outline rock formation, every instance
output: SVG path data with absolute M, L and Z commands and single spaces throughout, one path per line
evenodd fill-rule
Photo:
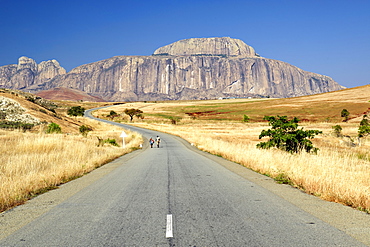
M 39 91 L 59 87 L 74 88 L 109 101 L 160 100 L 195 99 L 212 99 L 222 97 L 290 97 L 314 94 L 338 90 L 343 88 L 329 77 L 305 71 L 284 62 L 260 57 L 253 48 L 240 40 L 225 37 L 223 38 L 198 38 L 183 40 L 167 45 L 156 50 L 152 56 L 119 56 L 80 66 L 67 73 L 52 73 L 41 75 L 41 70 L 30 61 L 22 58 L 22 65 L 28 69 L 20 74 L 18 68 L 4 66 L 0 68 L 0 88 L 4 81 L 2 75 L 13 75 L 7 84 L 30 90 Z M 35 67 L 38 71 L 32 84 L 30 75 L 35 73 Z M 17 81 L 14 80 L 14 71 L 18 74 Z
M 18 64 L 9 65 L 0 67 L 0 87 L 6 88 L 17 89 L 25 90 L 30 89 L 35 85 L 41 84 L 50 80 L 59 75 L 66 74 L 66 70 L 60 66 L 60 64 L 55 60 L 44 61 L 37 65 L 36 60 L 23 56 L 18 59 Z

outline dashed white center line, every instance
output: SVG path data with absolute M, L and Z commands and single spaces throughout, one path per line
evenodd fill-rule
M 166 231 L 166 238 L 172 238 L 173 236 L 172 220 L 172 214 L 168 214 L 167 216 Z

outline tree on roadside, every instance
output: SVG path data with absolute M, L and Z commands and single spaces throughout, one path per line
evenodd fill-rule
M 341 112 L 341 117 L 344 117 L 344 120 L 342 121 L 347 122 L 348 121 L 350 113 L 349 112 L 347 109 L 343 109 Z
M 142 113 L 144 112 L 139 109 L 136 109 L 132 108 L 130 109 L 126 109 L 125 108 L 124 113 L 130 117 L 130 121 L 132 122 L 133 121 L 133 117 L 135 116 L 138 117 L 142 117 Z
M 85 108 L 84 108 L 80 106 L 73 106 L 75 107 L 70 107 L 72 108 L 68 109 L 67 114 L 71 116 L 84 116 Z
M 116 111 L 111 110 L 109 115 L 106 116 L 112 119 L 112 120 L 119 115 L 115 112 Z
M 304 150 L 309 153 L 316 153 L 319 149 L 314 147 L 310 139 L 313 139 L 315 135 L 322 133 L 321 131 L 317 130 L 310 130 L 304 131 L 303 128 L 298 129 L 298 125 L 299 119 L 295 117 L 289 121 L 287 116 L 265 116 L 264 119 L 268 121 L 270 126 L 273 126 L 268 130 L 263 130 L 259 136 L 259 140 L 265 137 L 271 137 L 268 141 L 257 144 L 257 148 L 268 149 L 274 147 L 292 153 L 298 153 Z

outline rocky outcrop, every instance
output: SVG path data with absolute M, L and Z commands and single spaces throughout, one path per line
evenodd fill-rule
M 338 90 L 343 88 L 331 78 L 326 76 L 304 71 L 292 65 L 279 61 L 260 57 L 254 49 L 240 40 L 228 38 L 202 38 L 182 40 L 157 49 L 152 56 L 119 56 L 77 67 L 66 74 L 60 74 L 49 80 L 44 76 L 45 81 L 40 79 L 34 86 L 26 89 L 37 91 L 59 87 L 74 88 L 109 101 L 160 100 L 199 99 L 212 99 L 222 97 L 290 97 L 314 94 Z M 13 69 L 9 67 L 9 72 Z
M 6 120 L 4 121 L 20 122 L 24 123 L 35 124 L 35 125 L 40 124 L 40 120 L 27 113 L 26 114 L 26 109 L 21 106 L 17 101 L 10 99 L 6 97 L 0 96 L 0 119 L 1 121 Z
M 0 87 L 14 89 L 31 89 L 36 85 L 41 84 L 48 81 L 53 78 L 59 75 L 66 74 L 66 70 L 60 66 L 60 64 L 55 60 L 44 61 L 37 65 L 36 60 L 23 56 L 18 59 L 18 65 L 9 65 L 0 67 Z
M 238 39 L 234 39 L 227 37 L 221 38 L 194 38 L 177 41 L 177 42 L 167 45 L 156 50 L 153 55 L 164 55 L 179 56 L 190 55 L 207 56 L 207 55 L 228 57 L 231 56 L 252 57 L 256 57 L 257 55 L 252 47 L 247 45 L 242 41 Z

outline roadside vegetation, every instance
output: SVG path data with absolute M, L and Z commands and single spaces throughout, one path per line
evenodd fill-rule
M 130 123 L 141 127 L 158 130 L 180 136 L 187 140 L 200 149 L 238 163 L 248 168 L 273 178 L 280 183 L 289 184 L 305 192 L 319 197 L 323 199 L 347 205 L 366 212 L 370 213 L 370 140 L 369 135 L 370 129 L 365 115 L 369 112 L 370 103 L 368 98 L 370 87 L 352 91 L 348 90 L 326 94 L 287 99 L 272 99 L 268 100 L 242 99 L 217 101 L 177 102 L 154 102 L 130 103 L 130 108 L 134 107 L 143 111 L 143 118 L 136 119 L 132 122 L 123 113 L 127 106 L 123 105 L 108 108 L 118 114 L 114 121 Z M 279 115 L 300 119 L 299 125 L 316 137 L 311 139 L 313 148 L 309 151 L 317 151 L 316 154 L 304 152 L 287 152 L 278 148 L 263 149 L 256 146 L 265 140 L 258 139 L 260 135 L 270 127 L 265 116 L 275 116 Z M 102 118 L 107 115 L 108 109 L 103 109 L 93 114 Z M 182 120 L 174 124 L 168 116 L 177 117 Z M 341 112 L 346 108 L 350 114 L 343 119 Z M 244 115 L 249 116 L 246 122 Z M 366 134 L 360 131 L 369 130 Z
M 79 177 L 109 162 L 122 155 L 138 148 L 142 142 L 142 138 L 138 134 L 125 130 L 128 135 L 125 139 L 126 143 L 126 148 L 120 147 L 115 140 L 120 140 L 121 128 L 109 126 L 103 123 L 98 123 L 89 120 L 88 125 L 93 126 L 93 130 L 87 134 L 65 134 L 57 132 L 50 134 L 46 134 L 45 132 L 35 133 L 19 131 L 10 131 L 0 130 L 0 150 L 1 154 L 0 159 L 0 211 L 6 210 L 50 189 L 56 188 L 59 185 L 71 180 Z M 103 140 L 109 140 L 111 141 L 99 142 L 99 138 Z
M 69 105 L 55 105 L 52 112 L 35 104 L 30 95 L 21 96 L 14 92 L 10 93 L 6 91 L 1 93 L 0 97 L 8 97 L 20 103 L 22 107 L 18 114 L 14 114 L 13 101 L 9 101 L 0 108 L 1 116 L 0 122 L 4 122 L 9 116 L 15 118 L 25 111 L 32 112 L 32 115 L 42 121 L 25 129 L 23 125 L 8 127 L 0 127 L 0 212 L 11 208 L 22 203 L 39 194 L 55 188 L 59 185 L 81 176 L 123 155 L 139 148 L 143 141 L 142 136 L 126 129 L 125 148 L 120 145 L 122 128 L 117 127 L 80 117 L 80 111 L 71 111 L 75 115 L 72 119 L 67 117 L 68 109 L 80 110 L 80 107 L 74 108 L 73 102 Z M 12 107 L 10 113 L 6 110 Z

